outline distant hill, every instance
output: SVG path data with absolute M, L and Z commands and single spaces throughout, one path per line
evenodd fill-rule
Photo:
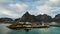
M 4 23 L 2 22 L 7 23 L 12 23 L 25 22 L 35 22 L 33 23 L 38 22 L 60 22 L 60 14 L 58 14 L 53 18 L 50 16 L 46 14 L 41 15 L 41 14 L 36 16 L 32 15 L 27 12 L 20 18 L 18 18 L 14 20 L 10 18 L 0 18 L 0 23 Z
M 13 20 L 14 19 L 8 18 L 0 18 L 0 22 L 12 22 Z
M 51 22 L 52 20 L 51 16 L 49 16 L 45 14 L 44 15 L 40 15 L 36 16 L 36 18 L 38 21 L 39 22 L 43 21 L 44 22 Z
M 53 18 L 53 21 L 56 22 L 60 22 L 60 14 L 58 14 L 54 17 L 56 18 Z
M 43 22 L 41 21 L 46 22 L 51 22 L 52 19 L 51 16 L 45 15 L 47 14 L 41 15 L 37 15 L 39 16 L 30 15 L 27 11 L 21 18 L 17 19 L 16 20 L 16 21 L 25 22 Z
M 20 19 L 20 22 L 35 22 L 36 20 L 34 15 L 30 15 L 27 11 Z

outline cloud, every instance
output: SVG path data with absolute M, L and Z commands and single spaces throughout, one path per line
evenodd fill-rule
M 16 14 L 15 14 L 11 11 L 6 10 L 1 12 L 0 13 L 3 14 L 14 17 L 18 15 Z
M 60 4 L 60 0 L 50 0 L 45 4 L 52 7 L 59 7 L 60 6 L 59 2 Z
M 21 4 L 18 3 L 14 4 L 9 4 L 10 7 L 14 9 L 15 8 L 19 10 L 20 11 L 24 11 L 28 9 L 28 5 L 26 4 Z
M 8 3 L 7 5 L 7 2 L 5 6 L 4 1 L 1 5 L 0 3 L 0 16 L 2 17 L 7 17 L 14 18 L 18 18 L 22 16 L 27 10 L 28 9 L 28 5 L 24 3 L 16 3 L 18 2 L 14 3 L 9 3 L 7 0 Z M 3 16 L 1 16 L 1 15 L 2 15 Z M 5 0 L 5 1 L 6 1 L 6 0 Z
M 20 17 L 29 9 L 29 6 L 28 5 L 24 3 L 19 3 L 21 4 L 17 3 L 15 4 L 9 4 L 9 5 L 8 9 L 14 11 L 12 12 L 16 12 Z
M 0 2 L 3 2 L 7 0 L 5 0 L 0 0 Z
M 35 15 L 36 16 L 40 14 L 40 12 L 36 10 L 29 10 L 31 11 L 27 11 L 32 15 Z
M 7 2 L 12 2 L 14 0 L 0 0 L 0 3 Z
M 19 15 L 14 12 L 6 9 L 2 7 L 0 7 L 0 15 L 3 15 L 1 16 L 0 17 L 11 17 L 9 18 L 13 17 L 11 18 L 19 17 L 17 16 Z M 4 15 L 6 16 L 3 16 Z
M 53 17 L 55 17 L 55 15 L 60 14 L 60 3 L 59 5 L 60 1 L 60 0 L 49 0 L 44 3 L 42 4 L 44 5 L 39 5 L 35 8 L 37 8 L 37 12 L 38 11 L 42 14 L 47 14 Z M 40 1 L 39 0 L 39 2 L 40 2 Z M 42 0 L 42 2 L 43 2 L 43 1 Z
M 52 12 L 50 11 L 55 11 L 53 9 L 57 10 L 53 7 L 50 7 L 53 5 L 59 2 L 59 0 L 51 0 L 47 1 L 44 5 L 40 6 L 37 6 L 37 9 L 41 12 L 45 14 L 50 13 Z
M 17 17 L 21 17 L 27 10 L 30 14 L 34 15 L 43 14 L 53 15 L 52 16 L 60 13 L 59 10 L 60 12 L 60 3 L 59 5 L 60 1 L 60 0 L 0 0 L 0 15 L 3 14 L 4 15 L 8 15 L 8 17 L 15 17 L 13 18 Z
M 38 6 L 37 8 L 41 13 L 45 14 L 49 13 L 50 10 L 51 12 L 51 9 L 47 6 Z
M 55 3 L 59 2 L 59 0 L 49 0 L 49 2 Z

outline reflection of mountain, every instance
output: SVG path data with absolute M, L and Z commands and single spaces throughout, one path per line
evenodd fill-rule
M 60 14 L 56 15 L 54 19 L 53 18 L 54 22 L 60 22 Z

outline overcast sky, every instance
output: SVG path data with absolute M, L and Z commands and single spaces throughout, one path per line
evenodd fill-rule
M 60 0 L 0 0 L 0 17 L 5 17 L 14 18 L 18 18 L 21 17 L 27 10 L 30 14 L 34 15 L 45 14 L 49 15 L 53 17 L 57 14 L 60 14 Z

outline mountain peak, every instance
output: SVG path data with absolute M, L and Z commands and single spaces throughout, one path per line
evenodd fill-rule
M 24 13 L 27 14 L 29 14 L 29 12 Z

